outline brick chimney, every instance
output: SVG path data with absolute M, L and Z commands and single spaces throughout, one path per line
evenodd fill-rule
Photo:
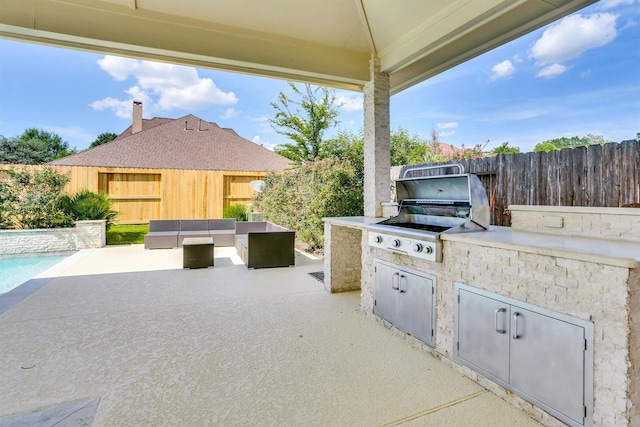
M 136 134 L 142 130 L 142 101 L 134 100 L 133 103 L 133 117 L 132 130 L 132 134 Z

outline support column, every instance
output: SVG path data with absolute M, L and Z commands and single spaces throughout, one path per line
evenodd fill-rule
M 390 109 L 389 76 L 381 72 L 378 58 L 371 58 L 370 63 L 370 82 L 364 86 L 364 215 L 370 217 L 382 217 L 382 207 L 381 203 L 390 201 L 391 194 L 390 189 Z

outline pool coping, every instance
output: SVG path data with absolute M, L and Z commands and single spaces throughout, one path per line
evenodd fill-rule
M 63 272 L 90 254 L 94 250 L 88 249 L 77 251 L 67 258 L 59 262 L 13 289 L 6 293 L 0 296 L 0 315 L 22 301 L 38 290 L 52 280 L 57 277 Z

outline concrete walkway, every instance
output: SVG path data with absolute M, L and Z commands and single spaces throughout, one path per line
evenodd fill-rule
M 322 262 L 298 253 L 295 268 L 246 270 L 232 248 L 217 248 L 214 269 L 182 270 L 182 250 L 146 250 L 138 245 L 83 251 L 52 272 L 57 276 L 0 314 L 0 425 L 196 426 L 538 426 L 536 422 L 423 351 L 410 347 L 405 341 L 359 311 L 359 293 L 330 294 L 308 273 L 322 270 Z M 67 409 L 91 411 L 66 417 Z

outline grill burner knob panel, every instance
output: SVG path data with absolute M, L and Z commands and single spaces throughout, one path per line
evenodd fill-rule
M 370 247 L 405 255 L 409 257 L 421 259 L 432 262 L 437 262 L 438 243 L 423 239 L 418 236 L 400 236 L 393 234 L 381 232 L 378 230 L 369 230 L 367 241 Z

